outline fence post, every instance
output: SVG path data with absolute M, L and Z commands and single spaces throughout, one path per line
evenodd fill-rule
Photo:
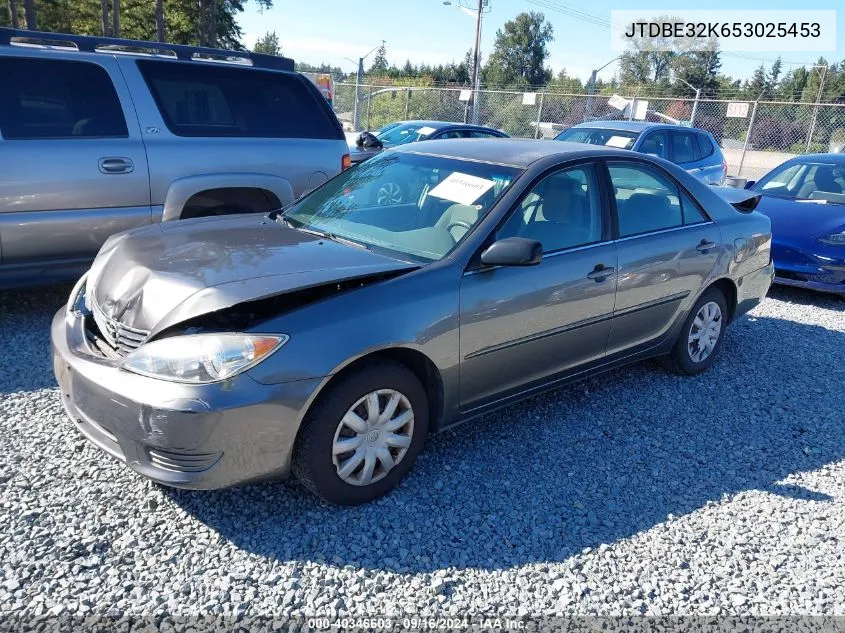
M 821 72 L 820 84 L 815 106 L 813 112 L 810 128 L 807 141 L 806 152 L 810 154 L 810 149 L 813 135 L 815 129 L 819 105 L 821 101 L 823 92 L 826 75 L 828 67 L 823 65 L 824 72 Z
M 536 127 L 535 132 L 535 139 L 540 139 L 540 123 L 542 116 L 544 101 L 544 96 L 545 92 L 540 92 L 539 105 L 537 115 Z
M 406 93 L 405 107 L 404 118 L 406 120 L 408 120 L 409 116 L 409 109 L 411 94 L 411 89 L 412 88 L 408 87 Z
M 634 113 L 636 109 L 637 103 L 638 100 L 636 96 L 634 96 L 631 101 L 629 107 L 629 112 L 628 119 L 629 121 L 633 120 L 634 116 Z
M 368 131 L 370 130 L 371 112 L 371 106 L 373 94 L 373 89 L 371 85 L 368 92 L 367 116 L 367 121 L 366 130 Z
M 750 138 L 755 120 L 759 102 L 759 100 L 754 102 L 754 105 L 749 123 L 749 126 L 747 131 L 740 162 L 737 173 L 737 177 L 741 176 L 745 158 Z

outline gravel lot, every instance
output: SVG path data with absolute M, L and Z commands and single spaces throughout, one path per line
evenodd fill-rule
M 321 505 L 295 483 L 275 483 L 213 493 L 179 492 L 156 487 L 90 446 L 64 418 L 50 365 L 48 325 L 71 288 L 63 287 L 0 294 L 0 612 L 29 615 L 167 612 L 171 614 L 453 614 L 845 614 L 845 419 L 842 395 L 845 382 L 845 302 L 837 298 L 781 289 L 730 329 L 721 357 L 709 373 L 691 380 L 670 376 L 653 363 L 643 363 L 512 407 L 430 441 L 411 476 L 394 494 L 364 508 L 342 509 Z

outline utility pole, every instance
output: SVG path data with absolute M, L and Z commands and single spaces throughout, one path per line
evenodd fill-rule
M 616 57 L 603 65 L 597 69 L 592 70 L 590 80 L 588 86 L 587 102 L 586 103 L 584 121 L 586 121 L 590 119 L 592 115 L 592 109 L 597 79 L 597 73 L 612 63 L 620 59 L 620 57 Z
M 360 129 L 360 113 L 359 102 L 361 98 L 361 89 L 364 77 L 364 60 L 379 48 L 386 45 L 386 41 L 383 39 L 381 45 L 375 47 L 365 55 L 358 58 L 357 65 L 356 81 L 353 114 L 353 126 L 356 131 Z M 350 61 L 354 63 L 354 60 L 350 58 L 343 58 Z
M 479 102 L 480 80 L 480 47 L 484 4 L 484 0 L 478 0 L 476 34 L 474 52 L 474 58 L 472 82 L 473 86 L 472 123 L 477 125 L 479 120 Z

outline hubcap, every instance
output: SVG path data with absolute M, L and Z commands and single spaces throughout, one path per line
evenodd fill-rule
M 338 426 L 333 440 L 332 457 L 338 476 L 345 482 L 352 485 L 363 486 L 376 482 L 386 476 L 404 457 L 412 441 L 414 426 L 414 415 L 409 400 L 400 392 L 390 389 L 380 389 L 363 396 L 346 412 Z
M 690 357 L 694 362 L 699 363 L 703 361 L 711 355 L 720 337 L 722 326 L 722 313 L 718 303 L 710 301 L 701 307 L 693 321 L 688 338 L 688 352 Z
M 396 183 L 392 182 L 387 182 L 380 187 L 377 193 L 377 203 L 380 205 L 397 204 L 402 201 L 402 194 L 400 186 Z

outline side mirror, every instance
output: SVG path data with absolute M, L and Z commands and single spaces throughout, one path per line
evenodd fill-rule
M 360 148 L 375 149 L 383 149 L 383 144 L 374 134 L 364 131 L 356 139 L 356 146 Z
M 744 186 L 744 189 L 751 189 L 756 183 L 756 181 L 754 180 L 750 180 L 746 182 Z
M 529 266 L 539 264 L 542 260 L 543 251 L 541 242 L 519 237 L 510 237 L 496 241 L 481 253 L 481 263 L 488 266 Z

